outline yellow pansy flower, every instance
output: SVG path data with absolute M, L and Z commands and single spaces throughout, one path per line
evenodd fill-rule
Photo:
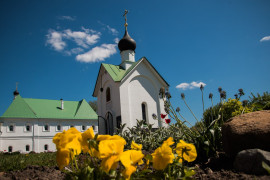
M 56 159 L 59 169 L 61 170 L 66 166 L 69 164 L 70 160 L 70 150 L 68 149 L 59 149 L 58 151 L 57 149 Z
M 131 145 L 131 149 L 137 150 L 141 150 L 142 148 L 142 144 L 138 144 L 133 141 L 132 141 Z
M 110 136 L 112 135 L 98 135 L 97 140 L 97 141 L 110 140 L 119 140 L 124 139 L 120 136 L 116 135 Z
M 185 160 L 189 162 L 191 162 L 195 160 L 197 156 L 197 154 L 195 146 L 192 144 L 184 142 L 186 141 L 180 140 L 176 147 L 176 153 Z M 182 162 L 181 158 L 180 161 L 181 162 Z
M 101 166 L 103 170 L 107 173 L 111 170 L 109 169 L 115 169 L 117 166 L 118 161 L 120 160 L 120 156 L 123 152 L 124 146 L 126 143 L 126 141 L 122 138 L 120 136 L 116 138 L 116 135 L 115 137 L 111 136 L 112 139 L 108 138 L 110 140 L 104 140 L 100 141 L 99 146 L 99 158 L 102 159 Z
M 125 178 L 126 179 L 130 179 L 131 174 L 135 172 L 136 170 L 136 164 L 142 161 L 142 159 L 144 156 L 142 152 L 141 151 L 133 150 L 130 150 L 123 152 L 121 156 L 120 155 L 120 159 L 122 163 L 125 167 L 125 169 L 122 173 Z
M 164 140 L 163 144 L 166 144 L 170 146 L 174 144 L 173 138 L 171 137 L 169 137 L 165 142 Z
M 61 133 L 58 133 L 54 136 L 53 141 L 56 145 L 57 151 L 57 163 L 60 169 L 69 164 L 70 160 L 70 156 L 72 158 L 76 155 L 80 154 L 81 152 L 82 147 L 81 145 L 82 141 L 82 137 L 80 132 L 75 128 L 70 128 L 70 129 Z
M 163 143 L 161 147 L 157 148 L 154 152 L 154 153 L 151 154 L 153 158 L 153 167 L 158 170 L 162 170 L 166 168 L 168 164 L 173 162 L 174 156 L 174 155 L 171 148 L 170 147 L 167 143 Z
M 82 136 L 82 149 L 84 153 L 88 152 L 91 156 L 98 157 L 99 153 L 98 152 L 94 147 L 90 147 L 90 148 L 89 150 L 89 145 L 88 140 L 90 139 L 94 139 L 95 135 L 92 127 L 88 128 L 85 132 L 81 134 Z

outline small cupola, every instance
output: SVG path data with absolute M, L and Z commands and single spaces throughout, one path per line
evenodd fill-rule
M 132 39 L 128 33 L 127 28 L 128 24 L 127 23 L 127 18 L 126 16 L 128 12 L 126 9 L 124 14 L 125 18 L 125 33 L 122 39 L 119 41 L 118 45 L 119 51 L 120 49 L 121 59 L 122 61 L 120 66 L 125 69 L 127 69 L 131 66 L 134 61 L 135 63 L 135 55 L 136 43 L 134 39 Z
M 18 89 L 18 83 L 16 83 L 16 89 L 13 93 L 14 96 L 14 100 L 19 94 Z

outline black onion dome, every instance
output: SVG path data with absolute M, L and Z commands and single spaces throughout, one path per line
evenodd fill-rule
M 15 96 L 19 95 L 19 93 L 16 89 L 13 93 L 14 97 Z
M 135 51 L 136 47 L 136 43 L 135 40 L 130 37 L 126 29 L 124 37 L 119 41 L 118 46 L 118 47 L 121 52 L 126 50 L 130 50 Z

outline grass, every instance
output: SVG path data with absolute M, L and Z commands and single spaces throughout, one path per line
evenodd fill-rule
M 5 171 L 3 172 L 9 171 L 20 170 L 26 168 L 26 167 L 31 165 L 46 166 L 50 167 L 52 166 L 56 166 L 56 153 L 32 153 L 28 154 L 10 153 L 0 153 L 0 172 Z

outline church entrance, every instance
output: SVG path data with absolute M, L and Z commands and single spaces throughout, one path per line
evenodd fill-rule
M 107 134 L 113 135 L 114 131 L 113 121 L 113 117 L 111 113 L 112 112 L 107 112 L 106 116 L 107 124 L 107 131 L 106 129 Z
M 99 134 L 108 134 L 113 135 L 114 131 L 114 127 L 113 124 L 114 126 L 113 120 L 113 116 L 111 112 L 107 112 L 107 113 L 105 117 L 105 118 L 101 116 L 98 117 L 99 129 Z

